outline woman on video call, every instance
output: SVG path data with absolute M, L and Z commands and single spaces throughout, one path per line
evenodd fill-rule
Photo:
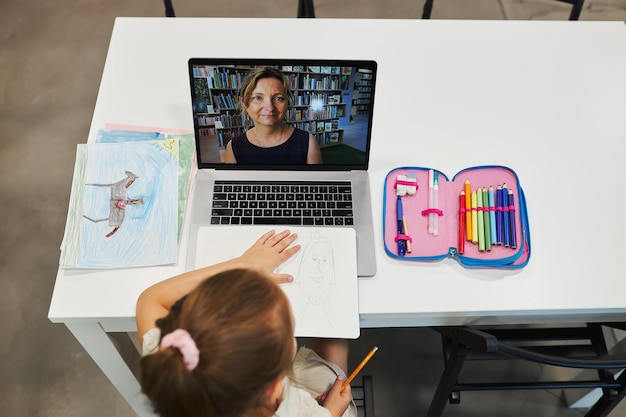
M 290 165 L 309 164 L 322 164 L 322 159 L 319 147 L 313 135 L 303 130 L 295 128 L 286 124 L 286 116 L 292 95 L 289 86 L 289 82 L 282 72 L 272 67 L 265 67 L 251 71 L 240 87 L 239 92 L 240 104 L 246 119 L 246 126 L 252 120 L 254 127 L 235 137 L 227 144 L 224 156 L 225 163 Z

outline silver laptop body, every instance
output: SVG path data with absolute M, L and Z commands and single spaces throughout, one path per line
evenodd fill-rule
M 355 228 L 357 240 L 357 270 L 360 277 L 374 276 L 376 272 L 375 250 L 369 176 L 367 171 L 369 160 L 374 91 L 377 65 L 372 61 L 273 59 L 235 59 L 193 58 L 188 60 L 198 163 L 198 171 L 195 178 L 193 204 L 190 211 L 191 223 L 186 270 L 195 268 L 198 228 L 212 225 L 215 181 L 313 181 L 328 182 L 347 181 L 351 183 L 352 193 L 352 216 L 349 227 Z M 233 123 L 237 113 L 228 103 L 236 99 L 236 79 L 255 66 L 275 66 L 291 77 L 333 79 L 333 86 L 317 90 L 293 89 L 299 101 L 307 100 L 306 94 L 323 95 L 333 108 L 335 117 L 326 120 L 326 129 L 319 125 L 321 121 L 307 121 L 300 117 L 292 125 L 311 132 L 318 139 L 324 160 L 323 165 L 281 166 L 226 164 L 222 163 L 219 156 L 227 142 L 226 136 L 233 131 L 241 132 L 242 128 Z M 278 224 L 270 226 L 278 231 L 288 229 L 289 225 Z M 231 227 L 246 227 L 234 223 Z M 314 227 L 338 227 L 330 225 Z

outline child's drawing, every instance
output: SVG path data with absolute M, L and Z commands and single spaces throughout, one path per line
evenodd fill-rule
M 63 244 L 62 264 L 67 267 L 90 268 L 110 268 L 157 265 L 177 262 L 178 208 L 178 149 L 177 142 L 168 141 L 143 141 L 120 143 L 93 143 L 79 146 L 66 233 Z
M 333 327 L 331 318 L 328 313 L 325 296 L 335 283 L 335 270 L 333 248 L 332 242 L 328 239 L 321 236 L 319 232 L 313 232 L 310 240 L 304 249 L 301 257 L 296 280 L 306 297 L 306 305 L 298 321 L 307 327 L 311 324 L 304 324 L 310 321 L 314 323 L 317 328 L 321 328 L 328 329 Z
M 121 143 L 135 141 L 159 141 L 163 140 L 163 146 L 167 148 L 172 152 L 177 152 L 179 163 L 179 184 L 178 195 L 179 199 L 178 220 L 178 236 L 180 240 L 182 233 L 183 219 L 185 207 L 191 184 L 191 179 L 193 176 L 195 168 L 195 139 L 193 134 L 172 132 L 168 133 L 160 133 L 164 131 L 171 131 L 168 129 L 145 128 L 134 126 L 116 126 L 124 129 L 100 130 L 97 137 L 96 142 L 101 143 Z M 177 144 L 178 148 L 172 146 Z
M 126 190 L 136 181 L 137 175 L 130 171 L 125 171 L 126 177 L 116 183 L 108 184 L 84 184 L 88 186 L 106 187 L 110 188 L 109 214 L 107 218 L 98 219 L 94 219 L 83 213 L 83 217 L 95 223 L 108 221 L 109 226 L 114 228 L 104 236 L 109 238 L 118 230 L 124 221 L 127 205 L 133 205 L 144 204 L 143 198 L 129 198 L 129 194 Z
M 281 284 L 283 290 L 289 298 L 296 324 L 296 336 L 303 337 L 357 338 L 359 334 L 358 290 L 356 256 L 356 237 L 353 229 L 339 228 L 294 227 L 288 228 L 292 232 L 297 233 L 298 237 L 294 243 L 301 245 L 301 250 L 286 262 L 280 265 L 276 272 L 291 274 L 295 278 L 293 282 Z M 242 251 L 251 246 L 261 235 L 270 229 L 266 226 L 235 227 L 215 225 L 200 228 L 198 232 L 195 262 L 195 268 L 203 267 L 241 255 Z

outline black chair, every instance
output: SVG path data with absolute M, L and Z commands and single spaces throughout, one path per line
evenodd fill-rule
M 373 380 L 371 376 L 367 375 L 362 375 L 362 385 L 352 385 L 352 390 L 353 398 L 357 407 L 358 417 L 374 417 L 374 401 Z
M 315 12 L 313 0 L 298 0 L 298 6 L 297 17 L 300 18 L 315 18 Z
M 298 0 L 297 18 L 315 18 L 315 10 L 313 0 Z M 569 20 L 578 20 L 584 4 L 584 0 L 555 0 L 570 4 L 571 4 L 572 8 L 570 13 Z M 425 0 L 423 8 L 422 19 L 429 19 L 431 15 L 434 0 Z M 164 0 L 165 12 L 165 17 L 175 17 L 175 12 L 173 7 L 172 0 Z
M 315 12 L 314 7 L 313 0 L 298 0 L 297 18 L 315 18 Z M 173 6 L 172 0 L 164 0 L 165 16 L 168 17 L 176 17 L 175 12 Z
M 584 0 L 555 0 L 573 5 L 569 16 L 569 20 L 578 20 L 584 4 Z M 429 19 L 432 11 L 433 5 L 434 0 L 425 0 L 422 17 L 424 19 Z
M 430 417 L 436 417 L 442 414 L 447 401 L 454 405 L 460 403 L 462 391 L 539 389 L 602 388 L 602 396 L 589 410 L 585 417 L 606 417 L 626 394 L 626 371 L 616 377 L 612 371 L 626 370 L 626 355 L 609 355 L 604 337 L 603 326 L 626 330 L 626 323 L 605 323 L 574 327 L 554 328 L 507 328 L 499 327 L 483 330 L 467 327 L 437 327 L 432 329 L 441 333 L 445 368 L 427 414 Z M 490 382 L 461 382 L 460 375 L 464 362 L 471 360 L 524 360 L 561 367 L 597 370 L 597 377 L 585 380 Z

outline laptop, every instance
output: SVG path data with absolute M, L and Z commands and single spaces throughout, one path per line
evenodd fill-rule
M 368 168 L 369 164 L 377 64 L 371 60 L 224 58 L 191 58 L 188 63 L 198 167 L 194 187 L 187 269 L 195 268 L 198 230 L 205 227 L 220 226 L 215 230 L 222 230 L 224 226 L 241 228 L 247 225 L 263 225 L 278 231 L 294 227 L 352 227 L 356 232 L 357 273 L 361 278 L 376 274 L 375 247 Z M 229 142 L 250 128 L 238 105 L 238 88 L 249 73 L 258 67 L 272 67 L 279 70 L 287 78 L 291 92 L 291 101 L 286 117 L 286 124 L 313 135 L 318 145 L 322 162 L 317 164 L 264 162 L 248 162 L 227 163 Z

